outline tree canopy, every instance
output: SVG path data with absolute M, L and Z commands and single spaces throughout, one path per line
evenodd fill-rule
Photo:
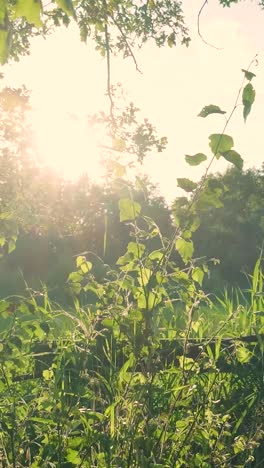
M 54 0 L 50 1 L 32 0 L 1 0 L 0 7 L 0 62 L 4 63 L 11 59 L 18 60 L 20 56 L 29 52 L 31 37 L 49 34 L 54 28 L 63 24 L 67 26 L 72 20 L 79 26 L 81 40 L 86 41 L 89 36 L 94 40 L 96 48 L 104 55 L 112 53 L 121 53 L 125 57 L 131 56 L 137 65 L 133 50 L 134 46 L 140 47 L 149 40 L 153 40 L 157 46 L 167 45 L 171 47 L 179 43 L 189 46 L 190 38 L 184 16 L 184 7 L 181 1 L 165 0 L 143 0 L 139 1 L 133 0 L 102 0 L 98 1 L 76 0 Z M 241 0 L 219 0 L 220 4 L 226 8 Z M 260 7 L 264 6 L 263 1 L 259 1 Z M 201 5 L 201 10 L 205 7 L 207 2 Z

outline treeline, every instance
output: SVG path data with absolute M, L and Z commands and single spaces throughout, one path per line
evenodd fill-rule
M 164 199 L 147 179 L 138 181 L 136 185 L 124 183 L 120 180 L 102 187 L 90 181 L 85 174 L 76 182 L 67 182 L 50 171 L 34 166 L 21 168 L 16 176 L 9 160 L 8 170 L 15 182 L 8 180 L 9 174 L 4 172 L 4 161 L 1 157 L 1 167 L 2 183 L 0 187 L 1 204 L 8 211 L 12 208 L 19 226 L 19 233 L 15 250 L 0 260 L 0 291 L 2 297 L 22 291 L 25 286 L 25 282 L 33 288 L 39 288 L 41 282 L 46 284 L 55 297 L 59 298 L 58 288 L 63 288 L 68 275 L 74 268 L 75 256 L 84 252 L 93 257 L 99 275 L 104 264 L 114 265 L 119 256 L 124 253 L 128 239 L 129 227 L 119 221 L 118 199 L 127 195 L 129 187 L 135 201 L 140 202 L 143 214 L 153 219 L 167 238 L 171 237 L 173 230 L 175 209 L 173 204 L 170 208 Z M 259 255 L 264 237 L 264 170 L 250 169 L 242 172 L 232 168 L 225 173 L 221 178 L 225 188 L 223 196 L 224 207 L 212 207 L 200 213 L 201 225 L 194 234 L 195 257 L 202 257 L 219 259 L 221 263 L 210 262 L 209 275 L 204 286 L 216 291 L 226 285 L 239 285 L 243 287 L 247 284 L 245 273 L 251 273 Z M 220 176 L 215 174 L 211 179 L 217 182 Z M 157 240 L 153 239 L 151 247 L 155 249 Z
M 170 207 L 147 177 L 139 178 L 134 183 L 125 181 L 112 172 L 103 186 L 89 180 L 89 174 L 85 174 L 76 182 L 66 181 L 50 169 L 37 164 L 27 114 L 30 106 L 28 92 L 24 89 L 5 88 L 0 94 L 1 125 L 0 130 L 0 241 L 0 297 L 22 293 L 27 286 L 38 289 L 42 283 L 47 285 L 52 296 L 59 300 L 65 300 L 65 281 L 75 265 L 75 257 L 83 252 L 93 256 L 98 275 L 103 272 L 106 264 L 113 265 L 126 249 L 130 227 L 120 222 L 118 202 L 121 198 L 133 196 L 142 206 L 142 213 L 156 222 L 163 235 L 170 238 L 183 197 L 178 197 Z M 193 235 L 195 248 L 194 257 L 216 258 L 220 260 L 220 265 L 210 261 L 209 277 L 205 280 L 204 287 L 211 291 L 222 290 L 224 285 L 239 285 L 243 287 L 247 284 L 245 273 L 251 273 L 262 246 L 264 235 L 264 166 L 260 169 L 239 170 L 231 167 L 223 176 L 217 174 L 210 177 L 210 186 L 221 191 L 220 199 L 212 204 L 200 205 L 200 226 Z M 152 249 L 158 248 L 156 237 L 149 241 Z M 8 235 L 12 241 L 8 244 L 5 240 Z M 14 240 L 17 235 L 16 249 Z

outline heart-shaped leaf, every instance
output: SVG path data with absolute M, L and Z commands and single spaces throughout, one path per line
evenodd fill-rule
M 228 135 L 224 134 L 213 134 L 208 137 L 210 141 L 209 145 L 214 155 L 220 157 L 221 154 L 228 151 L 234 146 L 234 142 L 232 137 Z

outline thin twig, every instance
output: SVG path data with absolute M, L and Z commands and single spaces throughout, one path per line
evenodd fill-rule
M 207 45 L 217 50 L 223 50 L 223 48 L 221 48 L 217 47 L 210 43 L 206 41 L 201 33 L 200 28 L 200 18 L 204 8 L 205 8 L 206 4 L 208 4 L 208 0 L 205 0 L 200 9 L 198 13 L 197 20 L 197 28 L 198 34 L 202 41 Z
M 113 22 L 118 29 L 124 40 L 126 44 L 127 50 L 128 48 L 129 53 L 133 60 L 137 71 L 142 74 L 142 72 L 138 66 L 138 64 L 132 49 L 122 29 L 119 25 L 115 19 L 111 14 L 110 16 Z
M 110 114 L 112 122 L 115 124 L 114 111 L 114 103 L 111 90 L 111 76 L 110 57 L 110 48 L 109 37 L 107 21 L 105 23 L 105 39 L 106 49 L 107 69 L 107 94 L 109 98 L 110 102 Z

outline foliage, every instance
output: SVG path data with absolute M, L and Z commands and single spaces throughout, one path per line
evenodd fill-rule
M 0 257 L 6 251 L 10 252 L 14 249 L 18 231 L 17 215 L 15 216 L 19 202 L 17 195 L 21 190 L 21 185 L 18 189 L 18 180 L 17 176 L 23 167 L 23 173 L 27 172 L 30 162 L 29 156 L 28 133 L 29 129 L 26 123 L 26 113 L 28 109 L 28 101 L 29 97 L 27 92 L 24 88 L 15 90 L 10 88 L 4 88 L 0 94 L 1 121 L 0 140 L 0 171 L 1 175 L 0 196 L 1 205 L 0 208 Z
M 224 132 L 247 83 L 239 93 L 234 107 L 221 133 L 212 134 L 209 138 L 212 155 L 202 180 L 197 184 L 187 179 L 178 179 L 178 185 L 190 195 L 177 200 L 174 206 L 174 230 L 166 237 L 147 211 L 151 203 L 144 205 L 144 195 L 157 208 L 159 204 L 146 189 L 137 192 L 132 185 L 119 176 L 114 185 L 119 187 L 118 215 L 126 233 L 126 244 L 113 269 L 104 263 L 100 276 L 96 273 L 94 257 L 91 252 L 84 252 L 76 258 L 76 267 L 67 278 L 67 289 L 73 304 L 64 309 L 49 299 L 46 286 L 39 292 L 29 289 L 27 298 L 17 296 L 4 299 L 0 302 L 0 416 L 1 463 L 5 466 L 111 467 L 164 467 L 259 466 L 263 460 L 263 340 L 264 332 L 263 309 L 263 282 L 262 257 L 257 261 L 251 280 L 249 304 L 242 304 L 240 293 L 233 298 L 219 298 L 218 311 L 202 288 L 204 278 L 208 271 L 208 262 L 193 257 L 194 247 L 192 236 L 199 227 L 202 213 L 221 206 L 225 188 L 220 180 L 207 176 L 213 161 L 233 150 L 234 140 Z M 74 193 L 71 186 L 65 188 L 67 210 L 72 196 L 78 195 L 78 203 L 71 206 L 86 210 L 86 187 L 83 182 Z M 205 161 L 200 154 L 185 159 L 191 164 Z M 231 162 L 236 166 L 237 159 L 231 157 Z M 86 219 L 82 211 L 79 221 Z M 104 235 L 104 251 L 108 246 Z M 61 3 L 66 9 L 71 3 Z
M 111 1 L 89 2 L 85 0 L 71 1 L 73 0 L 54 0 L 48 3 L 40 0 L 2 0 L 0 6 L 1 33 L 0 38 L 0 59 L 2 64 L 11 58 L 18 58 L 20 54 L 28 53 L 30 37 L 41 34 L 47 35 L 50 30 L 63 24 L 67 26 L 71 20 L 76 22 L 79 28 L 81 39 L 85 42 L 90 35 L 95 42 L 96 47 L 103 54 L 110 50 L 114 52 L 121 52 L 125 57 L 130 56 L 134 57 L 132 49 L 135 44 L 139 46 L 152 38 L 159 47 L 167 43 L 171 48 L 178 40 L 188 45 L 189 41 L 188 31 L 184 24 L 184 20 L 180 1 L 175 2 L 170 0 L 144 1 L 140 2 L 134 1 Z
M 181 1 L 167 0 L 143 0 L 139 2 L 135 0 L 102 0 L 98 2 L 83 0 L 53 0 L 49 3 L 42 0 L 1 0 L 0 5 L 0 60 L 2 64 L 12 59 L 18 60 L 21 55 L 29 53 L 30 39 L 37 35 L 47 36 L 53 29 L 62 25 L 68 26 L 72 20 L 78 25 L 81 40 L 86 41 L 88 37 L 92 38 L 101 54 L 109 57 L 109 53 L 121 53 L 125 57 L 132 57 L 138 69 L 137 63 L 133 51 L 134 46 L 140 47 L 148 41 L 153 40 L 158 47 L 166 45 L 173 47 L 179 42 L 188 46 L 190 41 L 188 30 L 185 24 L 184 14 Z M 220 5 L 229 6 L 233 3 L 238 3 L 238 0 L 219 0 Z
M 157 138 L 155 128 L 146 120 L 139 125 L 135 117 L 137 110 L 132 104 L 120 115 L 114 107 L 109 68 L 110 53 L 120 52 L 134 59 L 133 46 L 142 44 L 152 38 L 158 46 L 174 46 L 179 39 L 188 46 L 189 40 L 180 1 L 118 1 L 55 0 L 46 5 L 39 0 L 1 0 L 0 5 L 0 62 L 4 63 L 28 51 L 29 40 L 33 35 L 47 34 L 51 28 L 74 21 L 78 24 L 83 41 L 91 36 L 100 52 L 106 56 L 108 68 L 107 92 L 110 100 L 110 117 L 103 114 L 94 117 L 95 124 L 102 121 L 107 125 L 111 151 L 119 153 L 113 164 L 115 192 L 110 185 L 99 191 L 84 178 L 74 187 L 52 175 L 41 171 L 26 154 L 31 147 L 24 138 L 27 129 L 17 107 L 26 108 L 25 93 L 6 89 L 1 95 L 1 107 L 5 106 L 1 163 L 1 246 L 4 254 L 12 252 L 18 234 L 21 242 L 24 233 L 38 241 L 37 247 L 45 243 L 44 236 L 54 230 L 56 236 L 86 235 L 90 231 L 92 240 L 99 241 L 104 258 L 108 248 L 108 229 L 117 244 L 121 222 L 126 244 L 121 243 L 122 252 L 113 268 L 102 261 L 98 273 L 98 252 L 84 251 L 77 256 L 75 270 L 68 275 L 66 287 L 72 305 L 64 309 L 51 301 L 45 284 L 40 292 L 28 287 L 26 298 L 18 295 L 0 301 L 0 457 L 2 466 L 115 467 L 170 467 L 249 466 L 263 461 L 263 289 L 262 258 L 256 264 L 251 282 L 249 306 L 241 305 L 239 294 L 234 302 L 227 297 L 218 300 L 223 310 L 221 320 L 207 312 L 215 307 L 201 287 L 208 270 L 207 262 L 194 257 L 193 235 L 199 227 L 202 213 L 221 207 L 226 189 L 221 181 L 207 176 L 212 162 L 222 157 L 241 170 L 243 161 L 226 129 L 241 96 L 244 119 L 249 115 L 255 96 L 250 69 L 243 70 L 244 78 L 234 106 L 221 132 L 209 135 L 210 161 L 200 182 L 196 183 L 188 179 L 178 179 L 178 184 L 188 195 L 176 201 L 173 210 L 174 231 L 164 234 L 148 209 L 164 219 L 169 214 L 157 197 L 151 197 L 149 185 L 139 180 L 140 191 L 124 180 L 125 169 L 120 160 L 121 153 L 135 154 L 140 162 L 153 147 L 160 151 L 166 146 L 166 138 Z M 226 117 L 220 106 L 209 104 L 198 114 L 204 118 L 215 112 Z M 208 159 L 206 155 L 199 153 L 185 156 L 187 164 L 197 165 Z M 10 125 L 10 110 L 18 125 Z M 88 216 L 98 211 L 92 224 Z
M 107 137 L 106 145 L 102 145 L 102 149 L 104 149 L 111 153 L 111 159 L 109 168 L 111 172 L 115 172 L 119 175 L 123 176 L 126 171 L 123 159 L 127 156 L 127 164 L 130 168 L 134 163 L 134 159 L 141 163 L 150 151 L 162 152 L 166 148 L 167 142 L 167 137 L 158 138 L 156 129 L 146 117 L 141 123 L 138 119 L 139 108 L 135 107 L 133 103 L 126 104 L 122 98 L 122 90 L 119 86 L 115 87 L 111 86 L 110 97 L 115 100 L 115 106 L 111 106 L 110 116 L 103 112 L 90 116 L 88 120 L 90 125 L 95 129 L 99 126 L 103 126 Z M 120 164 L 120 156 L 122 156 L 123 164 Z M 120 103 L 124 104 L 121 107 Z M 116 153 L 116 158 L 113 157 Z
M 264 196 L 263 189 L 264 185 L 263 170 L 251 169 L 243 171 L 233 168 L 227 170 L 224 175 L 217 174 L 210 177 L 212 183 L 222 185 L 225 189 L 221 197 L 222 206 L 218 207 L 212 206 L 205 211 L 200 212 L 201 223 L 199 228 L 194 235 L 194 240 L 196 248 L 196 255 L 199 257 L 204 255 L 208 258 L 216 257 L 222 262 L 215 268 L 213 278 L 218 278 L 230 285 L 238 284 L 246 286 L 245 272 L 251 272 L 258 257 L 262 246 L 264 235 L 263 212 L 264 208 L 263 204 Z M 223 283 L 219 281 L 218 288 L 222 287 Z M 210 288 L 213 286 L 211 281 Z
M 215 329 L 210 331 L 211 313 L 203 315 L 201 306 L 209 301 L 200 289 L 197 273 L 201 268 L 191 265 L 186 272 L 180 270 L 175 263 L 168 260 L 165 271 L 162 256 L 168 244 L 149 220 L 145 219 L 147 228 L 139 231 L 137 217 L 132 223 L 132 239 L 123 256 L 118 259 L 118 269 L 108 271 L 103 281 L 97 282 L 91 270 L 92 264 L 83 255 L 77 258 L 75 272 L 69 276 L 69 287 L 74 297 L 75 309 L 71 311 L 57 309 L 50 303 L 44 289 L 41 295 L 32 294 L 29 300 L 1 301 L 1 410 L 2 458 L 6 464 L 13 463 L 38 467 L 52 463 L 56 466 L 213 466 L 219 464 L 227 466 L 243 466 L 247 463 L 261 461 L 263 454 L 260 444 L 263 439 L 263 375 L 260 354 L 262 348 L 263 318 L 258 312 L 263 306 L 263 275 L 258 261 L 252 281 L 252 304 L 245 307 L 222 301 L 224 312 L 223 320 L 214 323 Z M 238 337 L 243 333 L 252 334 L 257 329 L 258 334 L 252 344 L 235 339 L 224 346 L 225 337 Z M 146 249 L 146 239 L 154 234 L 160 238 L 160 249 L 150 252 Z M 82 292 L 87 295 L 86 305 L 81 307 L 78 298 Z

